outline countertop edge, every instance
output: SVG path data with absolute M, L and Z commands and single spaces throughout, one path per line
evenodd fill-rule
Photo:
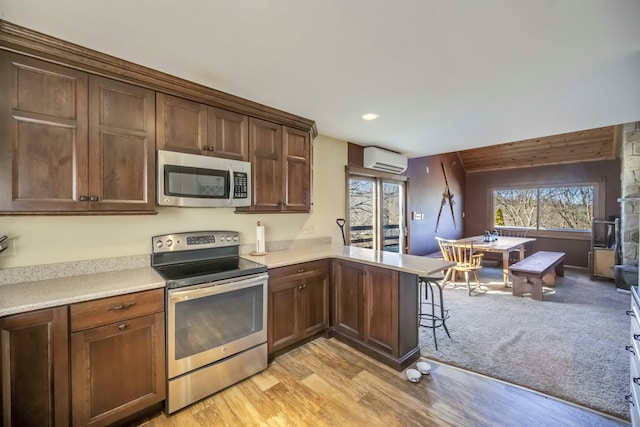
M 165 281 L 151 266 L 36 281 L 0 285 L 0 317 L 67 305 L 92 300 L 165 287 Z M 348 246 L 327 245 L 319 247 L 303 249 L 292 249 L 273 252 L 263 256 L 241 255 L 242 257 L 265 265 L 271 269 L 320 260 L 330 260 L 335 259 L 354 262 L 414 274 L 418 276 L 431 276 L 448 268 L 455 264 L 441 259 L 395 253 Z

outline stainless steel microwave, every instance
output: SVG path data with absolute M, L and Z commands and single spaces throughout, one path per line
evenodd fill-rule
M 251 163 L 247 162 L 207 156 L 176 152 L 157 150 L 157 204 L 161 206 L 196 207 L 228 207 L 249 206 L 251 201 Z

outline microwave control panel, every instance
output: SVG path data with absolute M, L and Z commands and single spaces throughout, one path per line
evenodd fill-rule
M 233 198 L 245 198 L 249 197 L 248 192 L 248 174 L 243 172 L 233 172 L 234 188 L 234 193 Z

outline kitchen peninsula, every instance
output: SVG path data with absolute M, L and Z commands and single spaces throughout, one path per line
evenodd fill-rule
M 135 373 L 127 376 L 128 381 L 144 385 L 144 399 L 120 399 L 118 393 L 113 393 L 114 401 L 107 404 L 108 409 L 93 417 L 113 422 L 161 403 L 165 398 L 164 281 L 152 267 L 142 267 L 88 274 L 82 269 L 71 276 L 16 283 L 6 282 L 9 277 L 31 277 L 27 267 L 20 267 L 22 275 L 1 269 L 0 302 L 0 329 L 3 333 L 2 347 L 12 338 L 11 363 L 20 364 L 10 371 L 27 373 L 34 364 L 43 368 L 43 376 L 21 375 L 12 383 L 30 390 L 43 390 L 31 399 L 35 402 L 48 401 L 53 395 L 65 397 L 54 400 L 55 408 L 40 410 L 25 408 L 28 414 L 43 420 L 60 416 L 65 424 L 70 406 L 74 417 L 82 425 L 91 416 L 89 408 L 82 403 L 91 401 L 92 389 L 87 374 L 91 369 L 85 365 L 92 345 L 101 344 L 102 348 L 119 347 L 122 335 L 133 334 L 137 337 L 135 354 L 122 353 L 115 365 L 117 369 Z M 437 275 L 452 264 L 442 260 L 345 246 L 320 245 L 312 248 L 282 250 L 263 256 L 241 255 L 266 265 L 269 270 L 268 299 L 268 345 L 271 358 L 321 334 L 333 336 L 354 348 L 398 370 L 402 370 L 419 358 L 417 311 L 418 277 Z M 58 271 L 62 267 L 73 270 L 74 264 L 33 266 L 40 279 L 43 271 Z M 37 332 L 37 340 L 20 341 L 30 331 Z M 151 370 L 131 370 L 136 363 L 155 367 Z M 106 260 L 95 260 L 97 266 Z M 109 265 L 118 264 L 109 259 Z
M 246 256 L 253 260 L 267 265 L 270 277 L 269 281 L 268 340 L 270 358 L 323 332 L 338 339 L 397 370 L 402 370 L 419 358 L 417 297 L 418 298 L 418 277 L 438 276 L 453 263 L 438 259 L 380 251 L 350 246 L 327 246 L 272 252 L 265 256 Z

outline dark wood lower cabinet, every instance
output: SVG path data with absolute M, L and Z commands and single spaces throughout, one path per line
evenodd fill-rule
M 102 426 L 111 424 L 143 410 L 165 399 L 166 391 L 164 323 L 164 313 L 160 309 L 163 305 L 163 290 L 156 290 L 71 305 L 71 339 L 72 417 L 74 426 Z M 105 313 L 121 319 L 106 325 Z M 87 323 L 87 313 L 94 313 L 95 324 Z M 76 331 L 77 327 L 88 328 Z
M 269 270 L 268 345 L 270 355 L 287 347 L 291 346 L 328 328 L 329 322 L 328 310 L 329 288 L 329 262 L 324 260 L 283 267 Z
M 417 306 L 417 279 L 416 275 L 350 261 L 334 260 L 333 267 L 333 282 L 331 331 L 334 336 L 369 355 L 398 370 L 402 370 L 419 358 Z
M 0 319 L 0 418 L 3 426 L 37 427 L 50 426 L 69 427 L 69 395 L 68 319 L 67 306 L 8 316 Z

